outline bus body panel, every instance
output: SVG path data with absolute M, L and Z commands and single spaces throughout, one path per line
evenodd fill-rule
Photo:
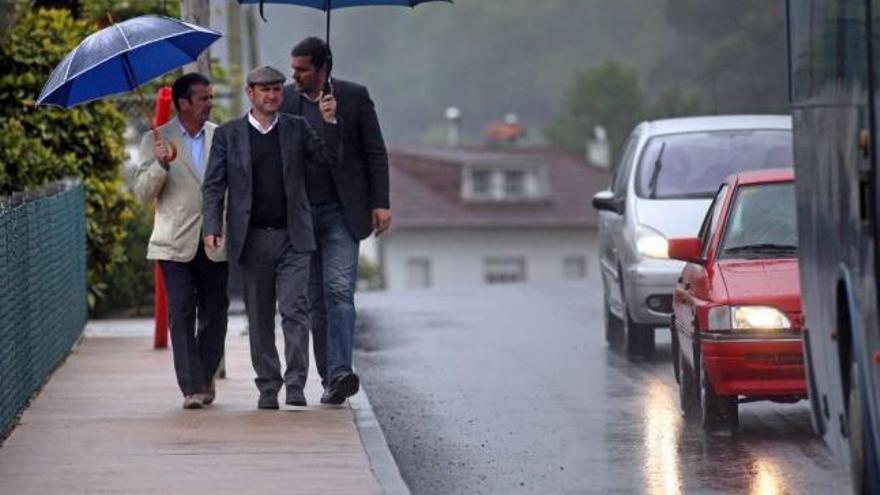
M 880 0 L 788 0 L 787 9 L 790 92 L 792 103 L 801 286 L 809 337 L 805 344 L 805 358 L 818 400 L 812 400 L 814 420 L 827 443 L 849 467 L 850 461 L 847 394 L 850 378 L 850 363 L 854 361 L 859 369 L 866 439 L 880 452 L 880 437 L 877 433 L 880 408 L 880 367 L 874 358 L 880 347 L 878 309 L 876 247 L 880 186 L 876 169 L 878 116 L 880 51 Z M 875 482 L 880 479 L 876 455 L 868 469 Z M 848 313 L 850 325 L 841 324 Z

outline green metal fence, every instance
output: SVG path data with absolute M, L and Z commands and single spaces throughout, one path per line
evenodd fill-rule
M 86 251 L 84 189 L 79 181 L 63 181 L 36 191 L 0 198 L 0 442 L 30 398 L 42 385 L 53 370 L 66 356 L 82 333 L 87 319 L 86 276 Z

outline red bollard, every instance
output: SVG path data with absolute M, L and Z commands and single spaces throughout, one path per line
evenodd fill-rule
M 168 304 L 163 275 L 159 263 L 155 261 L 154 266 L 154 277 L 155 281 L 154 302 L 155 313 L 154 348 L 159 349 L 167 348 L 168 344 Z M 154 128 L 160 126 L 166 123 L 171 119 L 172 97 L 171 88 L 167 86 L 159 88 L 157 95 L 155 117 L 153 123 Z
M 155 289 L 154 293 L 155 309 L 154 349 L 163 349 L 168 347 L 168 307 L 163 274 L 160 266 L 158 262 L 154 262 L 154 279 Z

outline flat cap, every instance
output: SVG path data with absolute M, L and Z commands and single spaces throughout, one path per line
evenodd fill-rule
M 257 84 L 264 85 L 280 83 L 285 82 L 286 78 L 283 73 L 271 66 L 266 65 L 252 69 L 247 75 L 245 83 L 249 86 Z

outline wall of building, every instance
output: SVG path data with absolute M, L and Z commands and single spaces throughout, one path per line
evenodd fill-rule
M 512 260 L 523 259 L 525 267 L 525 282 L 546 282 L 566 279 L 566 258 L 583 258 L 584 277 L 592 278 L 598 275 L 598 232 L 594 229 L 517 229 L 486 229 L 394 230 L 380 238 L 379 256 L 382 263 L 386 289 L 401 290 L 411 289 L 425 281 L 423 276 L 413 276 L 413 271 L 423 270 L 427 261 L 428 283 L 430 287 L 470 286 L 486 284 L 487 259 L 492 259 L 490 270 L 504 269 Z M 577 276 L 577 266 L 569 262 L 568 277 Z

